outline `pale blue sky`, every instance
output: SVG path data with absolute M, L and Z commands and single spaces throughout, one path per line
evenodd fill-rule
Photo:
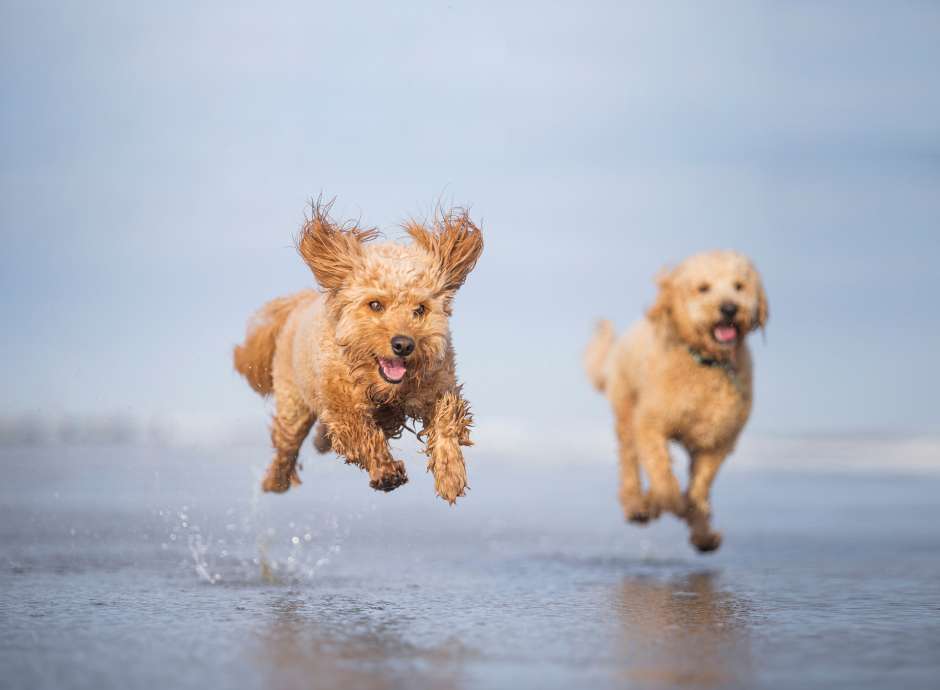
M 236 419 L 258 414 L 259 402 L 230 370 L 229 353 L 251 311 L 270 297 L 309 285 L 311 277 L 290 246 L 309 196 L 337 195 L 336 211 L 397 234 L 396 222 L 426 213 L 440 196 L 470 206 L 486 231 L 487 251 L 457 302 L 454 329 L 462 377 L 480 417 L 526 418 L 534 425 L 607 418 L 606 405 L 585 383 L 578 359 L 596 316 L 607 316 L 623 328 L 650 302 L 658 267 L 701 249 L 732 246 L 751 255 L 764 274 L 772 310 L 766 344 L 754 339 L 759 386 L 752 428 L 764 433 L 871 431 L 938 432 L 940 245 L 940 4 L 927 2 L 517 3 L 450 2 L 233 3 L 9 2 L 0 2 L 0 316 L 4 325 L 0 369 L 4 384 L 0 414 L 176 414 Z

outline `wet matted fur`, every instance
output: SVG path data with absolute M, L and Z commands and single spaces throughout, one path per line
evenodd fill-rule
M 316 421 L 320 421 L 313 444 L 321 453 L 332 449 L 347 461 L 368 471 L 372 488 L 389 492 L 407 481 L 405 465 L 392 457 L 387 440 L 399 437 L 409 418 L 420 423 L 419 438 L 424 439 L 437 494 L 451 504 L 464 494 L 468 481 L 461 446 L 469 446 L 472 417 L 456 377 L 449 322 L 454 296 L 474 267 L 484 247 L 481 232 L 463 209 L 439 213 L 431 225 L 410 221 L 405 227 L 412 243 L 373 242 L 377 231 L 332 221 L 329 204 L 315 203 L 297 241 L 298 251 L 313 273 L 323 292 L 309 290 L 268 302 L 250 322 L 245 342 L 234 349 L 234 366 L 260 395 L 274 394 L 276 409 L 270 430 L 275 455 L 262 484 L 265 491 L 283 492 L 300 482 L 297 463 L 299 449 Z
M 731 453 L 752 409 L 752 359 L 745 341 L 749 332 L 764 326 L 768 318 L 767 298 L 758 272 L 747 258 L 732 251 L 715 251 L 692 256 L 672 270 L 664 270 L 658 279 L 659 293 L 653 308 L 617 340 L 611 322 L 601 321 L 584 357 L 589 378 L 611 403 L 614 412 L 621 471 L 620 498 L 627 520 L 642 524 L 668 510 L 688 521 L 691 541 L 700 551 L 712 551 L 720 546 L 720 534 L 711 529 L 710 487 L 724 459 Z M 667 443 L 676 440 L 690 455 L 690 479 L 684 495 L 672 470 Z M 639 467 L 644 469 L 650 486 L 646 494 L 642 489 Z

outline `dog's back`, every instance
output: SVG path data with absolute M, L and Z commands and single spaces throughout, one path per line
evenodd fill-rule
M 263 306 L 251 319 L 248 326 L 245 342 L 235 347 L 233 355 L 235 369 L 244 376 L 254 390 L 263 396 L 273 393 L 273 364 L 278 336 L 288 318 L 297 308 L 311 303 L 319 297 L 314 290 L 307 290 L 288 296 L 274 299 Z

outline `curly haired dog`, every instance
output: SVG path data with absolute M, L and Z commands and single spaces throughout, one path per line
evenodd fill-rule
M 646 316 L 615 342 L 613 326 L 607 321 L 601 321 L 584 357 L 589 377 L 599 391 L 605 392 L 615 414 L 621 473 L 620 498 L 627 520 L 642 524 L 668 510 L 689 523 L 692 544 L 702 552 L 718 549 L 722 535 L 711 530 L 710 488 L 724 459 L 731 453 L 750 413 L 752 402 L 752 360 L 745 340 L 748 333 L 767 324 L 768 304 L 758 271 L 746 257 L 731 251 L 715 251 L 692 256 L 672 270 L 660 274 L 658 298 Z M 672 471 L 667 442 L 678 441 L 690 454 L 690 475 L 688 488 L 684 496 Z M 649 481 L 649 492 L 643 495 L 639 467 L 643 466 Z
M 268 302 L 250 323 L 245 343 L 234 349 L 234 366 L 263 397 L 273 393 L 276 405 L 271 431 L 275 455 L 262 484 L 264 491 L 283 492 L 299 482 L 297 460 L 300 447 L 316 421 L 320 420 L 314 443 L 321 453 L 331 449 L 368 472 L 372 488 L 389 492 L 408 481 L 404 464 L 392 457 L 387 440 L 399 437 L 409 418 L 422 422 L 419 438 L 424 439 L 437 494 L 452 504 L 464 494 L 468 480 L 460 446 L 469 446 L 472 417 L 455 375 L 455 359 L 449 328 L 452 300 L 483 252 L 482 233 L 463 210 L 440 214 L 430 228 L 414 221 L 404 226 L 413 241 L 409 244 L 371 243 L 378 232 L 351 224 L 338 225 L 329 218 L 330 204 L 315 203 L 297 241 L 298 250 L 324 292 L 306 291 Z

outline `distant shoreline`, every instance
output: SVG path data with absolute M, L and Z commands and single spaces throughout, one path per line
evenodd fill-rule
M 268 448 L 267 432 L 256 417 L 250 420 L 181 416 L 134 417 L 130 415 L 92 416 L 20 415 L 0 418 L 0 448 L 121 446 L 149 448 Z M 940 435 L 878 432 L 771 434 L 745 431 L 728 468 L 810 472 L 869 472 L 940 473 Z M 502 418 L 478 418 L 474 433 L 475 443 L 469 457 L 490 458 L 522 465 L 591 465 L 616 463 L 615 444 L 606 420 L 570 421 L 539 425 L 531 422 Z M 417 450 L 410 436 L 395 443 L 406 456 Z M 673 449 L 676 466 L 681 470 L 686 462 L 683 452 Z

